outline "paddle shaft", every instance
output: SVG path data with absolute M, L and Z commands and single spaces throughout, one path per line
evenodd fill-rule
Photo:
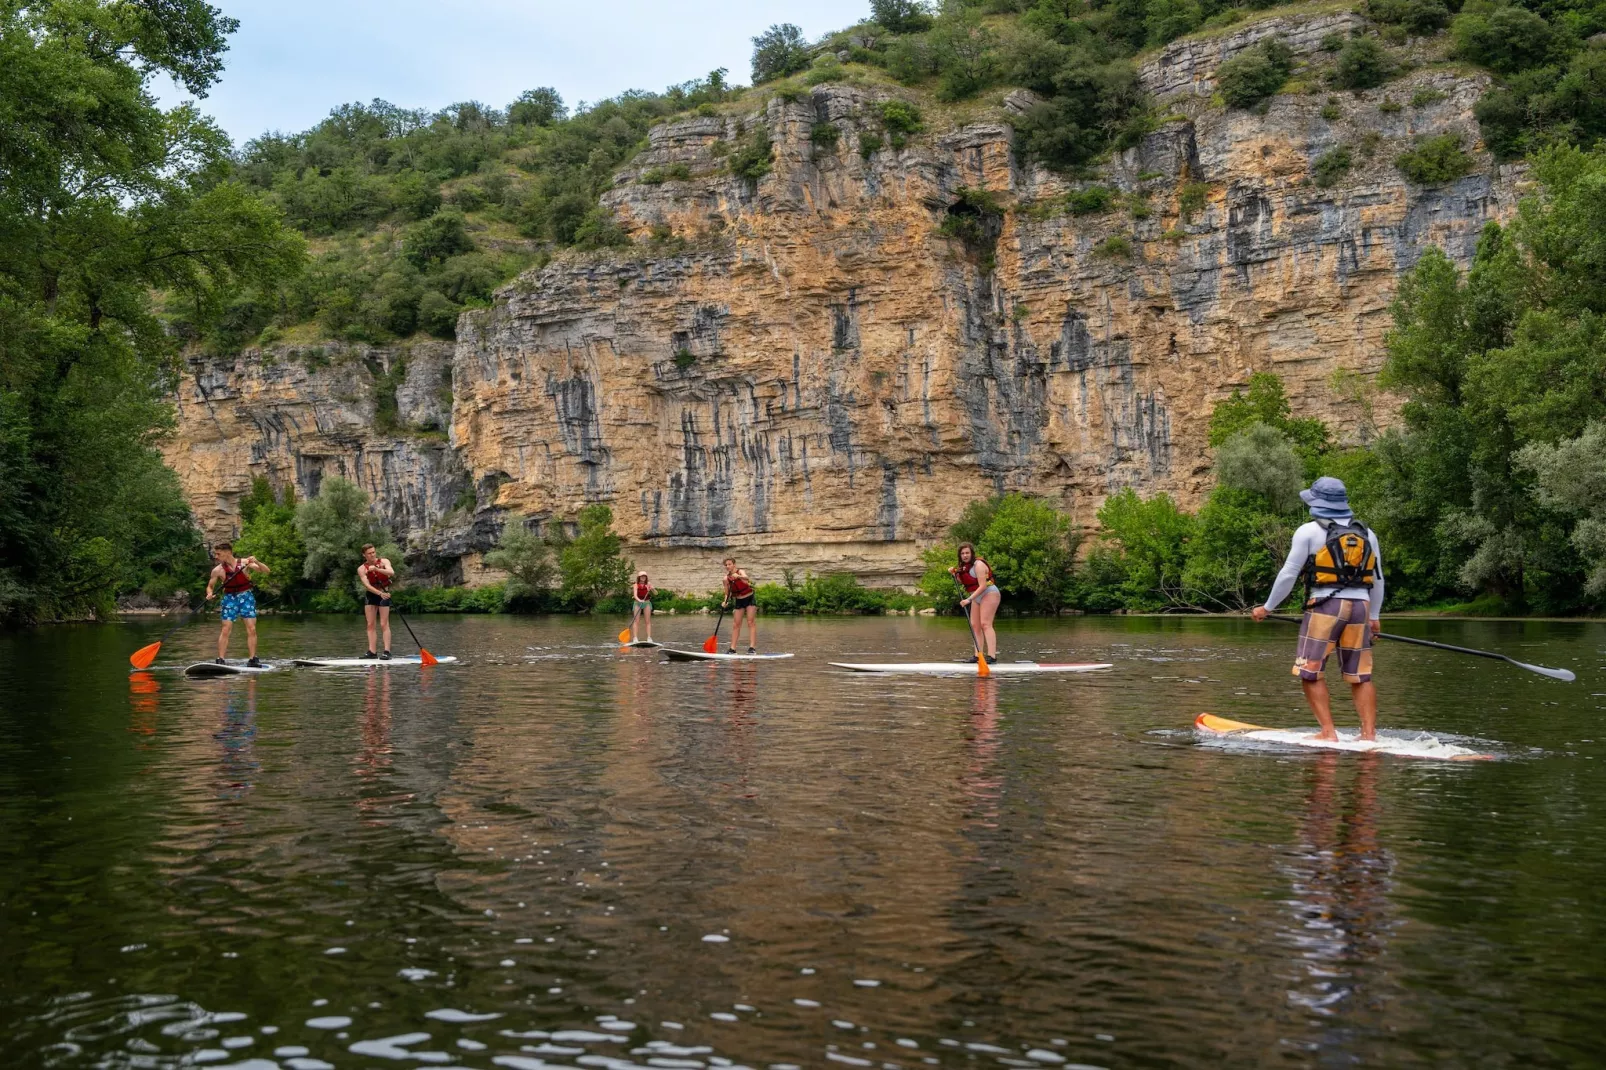
M 392 607 L 398 617 L 403 623 L 410 636 L 418 647 L 421 655 L 426 664 L 434 662 L 434 656 L 424 648 L 411 627 L 406 617 L 398 607 Z
M 709 640 L 705 642 L 704 647 L 706 652 L 713 652 L 717 651 L 719 630 L 721 626 L 726 607 L 725 604 L 722 604 L 716 622 L 716 626 Z M 711 644 L 713 649 L 709 649 Z
M 978 668 L 978 676 L 986 677 L 991 675 L 991 670 L 986 660 L 986 656 L 980 645 L 980 641 L 971 618 L 971 606 L 961 602 L 962 608 L 965 613 L 973 641 L 973 648 L 976 653 Z
M 1567 673 L 1565 678 L 1569 681 L 1573 678 L 1570 671 L 1553 669 L 1522 662 L 1503 654 L 1410 637 L 1378 632 L 1376 637 L 1384 639 L 1496 660 L 1500 660 L 1530 671 L 1544 670 L 1540 674 L 1564 678 L 1556 674 Z M 1268 614 L 1268 618 L 1297 625 L 1302 624 L 1302 619 L 1279 614 Z

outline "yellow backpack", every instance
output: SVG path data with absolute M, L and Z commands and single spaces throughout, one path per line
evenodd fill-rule
M 1369 588 L 1374 585 L 1376 573 L 1376 557 L 1372 550 L 1370 531 L 1353 518 L 1346 522 L 1318 520 L 1326 532 L 1325 544 L 1308 559 L 1306 570 L 1307 589 L 1323 587 L 1352 588 Z

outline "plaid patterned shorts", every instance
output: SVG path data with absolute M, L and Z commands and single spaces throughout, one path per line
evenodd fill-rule
M 1370 682 L 1372 675 L 1371 634 L 1368 621 L 1370 604 L 1367 600 L 1330 597 L 1311 605 L 1303 615 L 1296 659 L 1291 673 L 1311 682 L 1321 679 L 1328 656 L 1336 649 L 1343 678 L 1350 683 Z

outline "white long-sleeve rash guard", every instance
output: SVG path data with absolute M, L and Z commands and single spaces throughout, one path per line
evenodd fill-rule
M 1288 596 L 1303 573 L 1307 562 L 1326 543 L 1327 533 L 1320 523 L 1311 521 L 1296 529 L 1288 556 L 1277 577 L 1264 608 L 1274 612 Z M 1382 557 L 1375 532 L 1368 529 L 1369 539 L 1376 563 L 1373 586 L 1369 589 L 1362 587 L 1339 588 L 1330 586 L 1312 588 L 1311 597 L 1318 600 L 1335 596 L 1347 599 L 1368 600 L 1370 620 L 1379 619 L 1384 600 L 1385 588 Z

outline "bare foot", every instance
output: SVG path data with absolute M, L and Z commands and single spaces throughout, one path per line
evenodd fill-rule
M 1359 737 L 1361 741 L 1373 742 L 1377 741 L 1376 732 L 1368 734 L 1363 733 Z
M 1339 737 L 1336 732 L 1330 733 L 1322 733 L 1318 732 L 1313 738 L 1319 741 L 1330 741 L 1334 742 L 1339 741 Z

